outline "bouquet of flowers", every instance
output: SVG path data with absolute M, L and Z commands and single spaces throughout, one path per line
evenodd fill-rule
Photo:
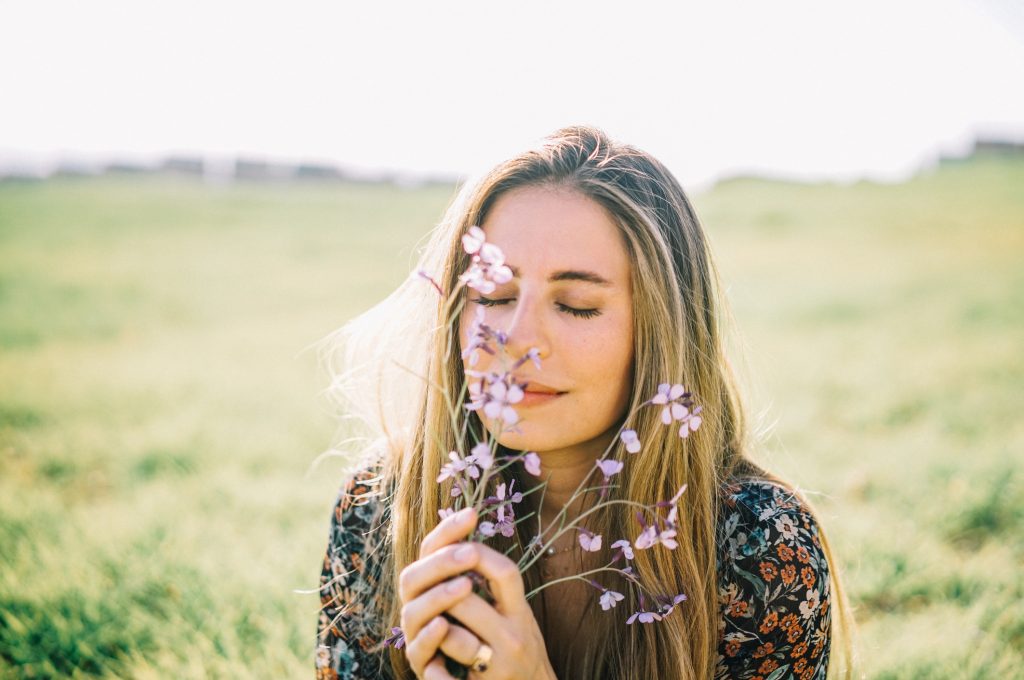
M 602 586 L 592 577 L 601 572 L 612 572 L 621 577 L 624 586 L 636 589 L 641 610 L 630 613 L 625 623 L 650 623 L 662 620 L 687 598 L 685 594 L 664 595 L 648 593 L 629 565 L 636 551 L 660 547 L 676 549 L 677 503 L 687 487 L 683 485 L 672 498 L 650 505 L 611 496 L 615 478 L 624 473 L 624 462 L 610 458 L 611 449 L 620 441 L 631 456 L 641 452 L 643 445 L 634 430 L 625 427 L 640 408 L 658 407 L 663 425 L 677 427 L 679 436 L 684 438 L 701 427 L 701 408 L 682 384 L 665 383 L 658 386 L 657 393 L 628 415 L 614 439 L 551 523 L 544 527 L 537 512 L 538 530 L 521 550 L 518 568 L 523 574 L 566 533 L 574 533 L 582 551 L 599 552 L 607 539 L 586 529 L 586 518 L 607 505 L 622 504 L 635 507 L 640 532 L 633 538 L 618 538 L 610 544 L 611 558 L 606 565 L 544 583 L 526 594 L 527 601 L 546 588 L 568 580 L 582 580 L 594 587 L 602 610 L 609 611 L 625 598 L 622 593 Z M 536 452 L 526 451 L 510 455 L 498 455 L 497 440 L 502 433 L 516 429 L 520 419 L 514 406 L 523 399 L 525 383 L 518 382 L 515 372 L 528 361 L 541 371 L 541 359 L 535 348 L 518 357 L 509 356 L 506 333 L 486 324 L 483 307 L 478 307 L 462 351 L 466 380 L 459 393 L 461 403 L 448 405 L 455 416 L 458 410 L 483 412 L 495 425 L 466 451 L 453 449 L 436 482 L 451 482 L 452 505 L 439 511 L 442 519 L 466 507 L 473 507 L 481 520 L 470 540 L 482 542 L 498 534 L 511 539 L 517 535 L 516 525 L 529 519 L 530 515 L 518 516 L 516 507 L 528 494 L 543 492 L 546 482 L 540 481 L 530 489 L 518 489 L 500 473 L 512 466 L 521 465 L 530 476 L 541 476 L 540 458 Z M 483 230 L 473 225 L 461 241 L 472 261 L 446 303 L 460 309 L 455 298 L 467 286 L 486 296 L 513 277 L 500 248 L 486 240 Z M 571 519 L 567 509 L 585 493 L 598 491 L 597 503 Z M 500 359 L 501 371 L 475 371 L 481 351 Z M 400 628 L 394 628 L 386 643 L 400 647 L 405 643 Z M 442 288 L 427 272 L 417 272 L 443 296 Z

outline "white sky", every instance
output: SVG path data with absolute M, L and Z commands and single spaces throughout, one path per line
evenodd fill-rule
M 977 130 L 1024 138 L 1024 10 L 1018 0 L 904 0 L 715 2 L 422 0 L 402 3 L 382 0 L 188 2 L 0 0 L 0 159 L 51 158 L 67 153 L 130 156 L 194 151 L 212 155 L 255 154 L 290 160 L 328 160 L 347 166 L 461 174 L 479 171 L 560 126 L 576 122 L 594 123 L 661 158 L 686 183 L 703 183 L 723 174 L 754 170 L 799 178 L 898 179 L 943 152 L 965 152 Z

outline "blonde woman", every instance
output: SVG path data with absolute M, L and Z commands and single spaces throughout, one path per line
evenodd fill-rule
M 381 304 L 328 339 L 328 358 L 337 372 L 336 395 L 378 435 L 369 453 L 346 481 L 335 508 L 323 567 L 316 667 L 318 678 L 451 678 L 458 663 L 478 680 L 779 678 L 824 679 L 828 671 L 848 676 L 850 617 L 828 542 L 810 504 L 786 483 L 750 461 L 747 422 L 722 343 L 723 302 L 707 238 L 681 186 L 663 165 L 639 149 L 612 142 L 597 128 L 573 127 L 557 131 L 536 148 L 506 161 L 462 191 L 430 239 L 419 265 L 437 287 L 415 276 Z M 569 502 L 571 516 L 595 507 L 597 493 L 572 494 L 604 453 L 629 465 L 612 494 L 648 505 L 676 496 L 676 549 L 635 550 L 628 540 L 612 549 L 612 537 L 636 537 L 636 517 L 629 506 L 607 504 L 587 517 L 587 534 L 610 537 L 602 550 L 567 532 L 522 574 L 515 564 L 535 525 L 519 524 L 514 538 L 498 535 L 485 543 L 467 540 L 481 521 L 471 509 L 439 519 L 451 501 L 451 486 L 437 482 L 451 450 L 473 446 L 456 438 L 486 430 L 495 433 L 502 456 L 535 451 L 546 488 L 523 498 L 522 507 L 546 523 Z M 456 410 L 469 361 L 484 372 L 496 356 L 468 351 L 473 319 L 505 331 L 510 354 L 537 358 L 516 368 L 525 387 L 516 430 L 503 432 L 484 411 Z M 437 302 L 457 288 L 469 261 L 464 240 L 474 226 L 504 253 L 511 274 L 486 294 L 466 286 L 457 306 Z M 666 382 L 684 382 L 702 408 L 700 429 L 684 437 L 662 423 L 658 409 L 640 408 Z M 655 593 L 682 594 L 657 614 L 631 590 L 613 591 L 613 575 L 571 579 L 629 549 L 634 576 Z M 643 450 L 633 455 L 616 436 L 628 414 Z M 502 473 L 524 491 L 538 482 L 518 465 Z M 476 595 L 469 573 L 485 579 L 494 598 Z M 530 600 L 525 594 L 562 578 Z

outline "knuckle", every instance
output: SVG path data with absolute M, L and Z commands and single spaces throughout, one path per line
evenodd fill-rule
M 399 583 L 400 593 L 404 596 L 409 590 L 411 583 L 410 565 L 402 569 L 399 575 Z
M 514 656 L 518 657 L 524 655 L 526 651 L 526 645 L 524 640 L 518 636 L 514 635 L 508 635 L 506 642 L 506 649 Z
M 433 661 L 425 667 L 422 678 L 425 680 L 443 680 L 447 675 L 442 662 L 437 661 Z
M 518 568 L 511 561 L 502 561 L 497 564 L 494 570 L 496 577 L 503 581 L 509 581 L 519 576 Z

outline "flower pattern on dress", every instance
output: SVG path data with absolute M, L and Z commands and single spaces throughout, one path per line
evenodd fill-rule
M 386 531 L 379 527 L 379 503 L 375 497 L 374 482 L 378 479 L 376 473 L 368 469 L 361 469 L 347 480 L 339 494 L 332 515 L 327 549 L 324 557 L 320 581 L 321 607 L 318 620 L 317 651 L 315 659 L 317 680 L 357 680 L 387 677 L 382 672 L 386 655 L 378 629 L 376 596 L 381 575 L 379 545 L 372 539 Z
M 829 565 L 820 542 L 817 524 L 809 511 L 793 493 L 781 484 L 760 480 L 745 480 L 725 487 L 718 528 L 718 565 L 719 599 L 722 615 L 719 624 L 719 656 L 714 677 L 718 680 L 824 680 L 827 674 L 831 625 Z
M 829 656 L 831 611 L 829 567 L 819 540 L 817 524 L 807 508 L 785 486 L 762 480 L 741 480 L 722 488 L 717 529 L 718 558 L 719 644 L 714 680 L 825 680 Z M 374 538 L 385 534 L 380 526 L 380 503 L 374 491 L 376 472 L 362 469 L 346 481 L 335 505 L 321 577 L 321 610 L 318 623 L 318 645 L 315 659 L 317 680 L 367 680 L 391 677 L 375 599 L 381 575 L 381 554 Z

